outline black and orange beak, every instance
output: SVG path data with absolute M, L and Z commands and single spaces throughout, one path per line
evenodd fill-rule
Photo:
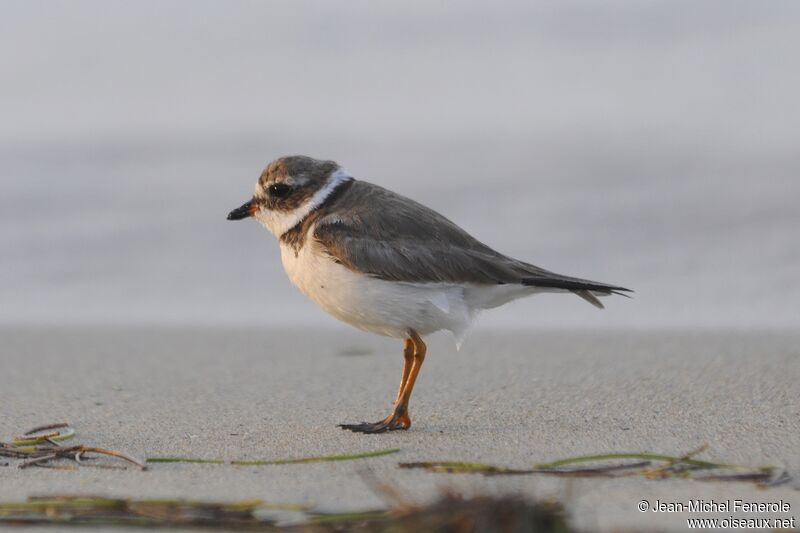
M 256 205 L 254 201 L 250 200 L 241 206 L 237 208 L 230 212 L 227 216 L 227 220 L 240 220 L 254 216 L 256 209 Z

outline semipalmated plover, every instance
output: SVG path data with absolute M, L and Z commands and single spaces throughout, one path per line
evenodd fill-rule
M 427 350 L 422 337 L 440 330 L 449 330 L 460 340 L 480 310 L 494 308 L 521 297 L 547 291 L 572 292 L 598 308 L 603 307 L 597 297 L 629 291 L 622 287 L 557 274 L 499 253 L 480 242 L 440 214 L 412 200 L 368 182 L 357 180 L 337 163 L 303 156 L 289 156 L 272 161 L 260 175 L 253 198 L 227 215 L 230 221 L 254 217 L 279 239 L 283 266 L 293 284 L 331 315 L 358 328 L 381 335 L 404 339 L 404 367 L 392 414 L 377 423 L 343 424 L 339 426 L 356 432 L 373 433 L 410 428 L 409 399 Z

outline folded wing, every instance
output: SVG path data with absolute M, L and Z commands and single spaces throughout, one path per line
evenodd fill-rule
M 619 293 L 628 290 L 621 287 L 560 275 L 501 254 L 480 242 L 448 219 L 421 204 L 375 185 L 357 180 L 347 193 L 330 206 L 329 214 L 321 217 L 315 226 L 314 237 L 334 260 L 352 270 L 362 272 L 383 280 L 420 283 L 445 283 L 489 285 L 512 284 L 572 291 L 596 306 L 603 307 L 593 293 L 602 294 Z

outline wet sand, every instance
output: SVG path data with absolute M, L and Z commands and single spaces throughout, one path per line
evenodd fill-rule
M 564 501 L 578 527 L 594 529 L 686 529 L 686 518 L 728 515 L 638 512 L 640 500 L 669 502 L 699 499 L 790 502 L 789 514 L 755 513 L 748 517 L 800 517 L 800 334 L 789 332 L 507 332 L 478 329 L 458 353 L 447 336 L 434 336 L 411 404 L 412 430 L 380 435 L 361 435 L 339 430 L 335 424 L 376 420 L 388 414 L 402 368 L 401 343 L 341 328 L 334 330 L 281 330 L 26 328 L 0 329 L 0 441 L 43 422 L 70 421 L 77 430 L 76 442 L 122 450 L 138 457 L 176 456 L 231 459 L 275 459 L 401 448 L 397 454 L 357 461 L 271 466 L 156 464 L 147 472 L 82 468 L 76 472 L 0 467 L 0 501 L 19 500 L 31 495 L 76 493 L 132 497 L 230 500 L 260 498 L 273 502 L 312 503 L 327 511 L 386 507 L 385 499 L 365 482 L 365 476 L 387 481 L 410 500 L 425 502 L 448 488 L 467 494 L 521 492 L 536 498 L 552 497 Z M 398 469 L 397 462 L 444 460 L 476 461 L 521 468 L 574 455 L 616 452 L 686 453 L 708 443 L 700 458 L 718 462 L 781 466 L 794 480 L 775 488 L 759 489 L 753 483 L 705 482 L 676 479 L 653 481 L 638 477 L 615 479 L 569 479 L 540 476 L 493 477 L 431 473 Z

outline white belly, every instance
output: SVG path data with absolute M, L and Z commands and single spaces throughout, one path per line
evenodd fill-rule
M 305 294 L 326 311 L 339 319 L 360 329 L 387 336 L 404 338 L 411 328 L 422 336 L 442 329 L 450 330 L 458 337 L 467 329 L 475 313 L 465 301 L 463 288 L 459 286 L 439 284 L 417 284 L 385 281 L 354 272 L 328 257 L 312 239 L 308 239 L 297 255 L 292 247 L 281 244 L 281 256 L 284 267 L 291 281 Z
M 499 306 L 517 298 L 538 292 L 532 287 L 505 285 L 480 286 L 433 283 L 390 282 L 355 272 L 331 259 L 310 236 L 297 254 L 292 247 L 281 243 L 281 259 L 288 277 L 301 291 L 331 315 L 360 329 L 386 336 L 404 338 L 411 329 L 423 336 L 441 330 L 451 330 L 459 344 L 479 311 Z

